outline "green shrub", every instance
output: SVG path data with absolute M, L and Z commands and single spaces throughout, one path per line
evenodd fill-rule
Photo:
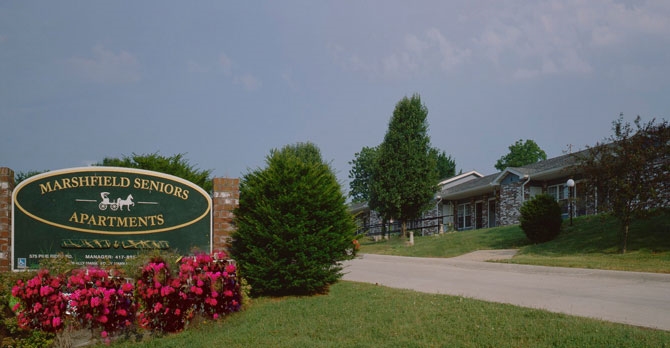
M 329 165 L 322 161 L 319 149 L 311 143 L 301 143 L 273 151 L 266 159 L 267 167 L 250 172 L 241 180 L 239 207 L 235 212 L 236 232 L 233 236 L 232 253 L 239 265 L 240 275 L 246 279 L 251 288 L 251 296 L 266 295 L 304 295 L 325 292 L 329 285 L 340 279 L 342 267 L 337 262 L 353 257 L 354 221 L 345 204 L 345 197 L 338 182 Z
M 557 237 L 560 231 L 562 220 L 560 207 L 553 197 L 547 194 L 536 195 L 533 199 L 524 202 L 520 210 L 521 215 L 520 220 L 521 227 L 524 232 L 530 241 L 534 243 L 542 243 L 552 240 Z

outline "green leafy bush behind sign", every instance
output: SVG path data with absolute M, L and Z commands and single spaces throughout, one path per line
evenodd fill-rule
M 86 264 L 96 263 L 100 259 L 108 259 L 113 263 L 122 263 L 142 249 L 176 249 L 187 252 L 194 248 L 209 252 L 211 241 L 211 198 L 203 189 L 192 183 L 177 177 L 156 172 L 136 169 L 111 167 L 84 167 L 48 172 L 31 178 L 19 184 L 13 193 L 13 270 L 35 267 L 40 259 L 49 258 L 61 252 L 71 256 L 75 263 Z

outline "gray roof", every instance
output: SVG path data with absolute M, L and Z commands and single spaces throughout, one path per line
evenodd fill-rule
M 494 191 L 506 174 L 511 173 L 530 178 L 540 180 L 544 180 L 558 178 L 569 175 L 569 170 L 578 163 L 579 157 L 587 154 L 588 149 L 573 153 L 564 155 L 541 161 L 521 167 L 513 167 L 507 168 L 503 171 L 470 180 L 452 187 L 442 190 L 439 194 L 443 199 L 450 200 L 456 200 L 487 193 Z M 360 211 L 368 209 L 367 203 L 353 203 L 349 205 L 351 211 Z
M 493 190 L 493 181 L 501 172 L 492 174 L 479 178 L 471 180 L 459 185 L 443 190 L 440 195 L 444 198 L 451 199 L 455 199 L 459 197 L 464 194 L 475 194 L 486 191 Z
M 439 194 L 445 199 L 461 199 L 469 196 L 491 192 L 499 185 L 501 180 L 509 173 L 517 174 L 523 177 L 528 177 L 543 180 L 568 175 L 570 170 L 578 161 L 579 156 L 585 154 L 586 149 L 578 152 L 560 156 L 541 161 L 521 167 L 514 167 L 506 168 L 504 171 L 492 174 L 460 184 L 444 190 Z

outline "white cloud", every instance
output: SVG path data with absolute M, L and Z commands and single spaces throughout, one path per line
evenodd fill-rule
M 291 71 L 286 71 L 281 73 L 281 78 L 287 85 L 291 90 L 298 90 L 298 84 L 293 77 L 293 75 Z
M 101 45 L 97 45 L 92 48 L 92 57 L 73 57 L 68 60 L 68 64 L 78 73 L 84 78 L 99 83 L 132 83 L 140 80 L 140 66 L 134 55 L 128 52 L 123 50 L 117 54 Z
M 229 75 L 232 73 L 233 66 L 233 62 L 225 53 L 221 53 L 219 57 L 219 64 L 222 69 L 224 74 Z
M 444 70 L 448 71 L 453 69 L 467 60 L 471 53 L 470 49 L 462 49 L 457 47 L 443 36 L 441 32 L 435 28 L 433 28 L 428 31 L 427 36 L 434 43 L 440 54 L 440 67 Z
M 418 36 L 411 34 L 406 34 L 400 50 L 389 54 L 381 59 L 382 70 L 386 76 L 400 76 L 409 77 L 418 74 L 430 73 L 436 71 L 442 71 L 447 72 L 451 71 L 458 66 L 466 62 L 471 53 L 469 49 L 465 49 L 458 47 L 444 36 L 440 30 L 436 28 L 431 28 L 422 35 Z
M 262 85 L 261 81 L 257 78 L 249 74 L 245 74 L 241 76 L 235 77 L 234 82 L 237 84 L 241 84 L 245 90 L 250 91 L 254 91 L 259 89 Z
M 451 42 L 436 28 L 431 28 L 421 35 L 405 34 L 399 48 L 375 56 L 377 51 L 372 52 L 371 56 L 365 57 L 356 52 L 349 52 L 342 45 L 332 44 L 328 46 L 333 56 L 334 61 L 346 71 L 363 72 L 373 76 L 392 78 L 410 78 L 417 75 L 421 75 L 438 71 L 448 72 L 465 62 L 471 53 L 469 49 L 462 49 Z
M 193 60 L 189 60 L 188 62 L 187 60 L 187 71 L 193 73 L 206 73 L 210 71 L 208 67 L 201 64 Z
M 411 22 L 412 26 L 400 26 L 411 30 L 401 33 L 386 32 L 363 35 L 352 42 L 347 38 L 328 46 L 335 62 L 345 71 L 360 72 L 376 78 L 408 78 L 437 73 L 449 74 L 464 69 L 473 69 L 496 72 L 503 78 L 536 78 L 569 74 L 590 75 L 605 64 L 615 63 L 625 56 L 640 56 L 646 53 L 631 53 L 631 49 L 643 49 L 647 54 L 661 49 L 644 46 L 644 42 L 650 40 L 670 43 L 670 3 L 666 0 L 626 1 L 612 0 L 547 0 L 518 3 L 484 0 L 460 5 L 446 4 L 433 10 L 454 15 L 445 17 L 443 21 L 426 19 L 425 23 Z M 481 69 L 477 64 L 490 64 Z M 613 57 L 603 61 L 604 56 Z
M 240 69 L 233 59 L 229 57 L 226 53 L 221 52 L 216 60 L 210 60 L 208 64 L 203 64 L 193 60 L 187 61 L 187 71 L 193 73 L 205 73 L 214 72 L 225 75 L 225 80 L 232 82 L 234 84 L 242 86 L 246 91 L 254 91 L 259 89 L 262 85 L 261 80 L 253 75 L 248 73 L 243 73 L 239 72 Z

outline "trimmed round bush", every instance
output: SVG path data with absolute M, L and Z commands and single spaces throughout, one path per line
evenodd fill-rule
M 342 277 L 340 261 L 353 258 L 354 221 L 346 206 L 344 194 L 330 166 L 322 160 L 319 149 L 311 143 L 300 143 L 272 151 L 266 160 L 266 168 L 252 171 L 243 178 L 240 184 L 239 208 L 235 211 L 235 222 L 237 229 L 233 236 L 232 253 L 240 269 L 240 275 L 246 279 L 251 288 L 250 295 L 257 296 L 307 295 L 326 292 L 329 286 Z
M 547 194 L 541 194 L 528 201 L 524 202 L 520 210 L 521 215 L 520 220 L 521 228 L 524 232 L 529 240 L 534 243 L 543 243 L 555 239 L 560 232 L 562 221 L 561 211 L 560 207 L 553 197 Z

